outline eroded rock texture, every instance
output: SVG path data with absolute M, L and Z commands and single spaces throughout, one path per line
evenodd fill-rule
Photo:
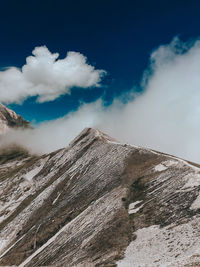
M 199 167 L 180 159 L 151 150 L 119 143 L 97 130 L 86 128 L 67 148 L 42 156 L 31 156 L 24 151 L 4 152 L 0 157 L 0 266 L 81 266 L 118 266 L 123 267 L 136 266 L 200 266 L 200 240 L 199 235 L 200 219 L 199 215 L 200 207 L 200 172 Z

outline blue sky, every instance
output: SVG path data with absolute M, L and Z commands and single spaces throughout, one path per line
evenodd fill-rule
M 65 1 L 38 0 L 34 1 L 7 1 L 1 4 L 1 14 L 0 18 L 1 28 L 0 57 L 0 68 L 12 66 L 21 67 L 25 64 L 26 57 L 31 55 L 32 50 L 37 46 L 47 46 L 52 53 L 58 52 L 61 58 L 65 57 L 68 51 L 80 52 L 87 57 L 89 63 L 97 69 L 107 70 L 107 74 L 101 82 L 102 87 L 86 89 L 76 88 L 72 90 L 71 95 L 67 94 L 58 98 L 54 101 L 37 104 L 34 97 L 29 98 L 21 105 L 12 104 L 8 105 L 26 119 L 38 122 L 58 118 L 79 107 L 80 103 L 89 103 L 99 98 L 103 99 L 105 105 L 109 105 L 115 97 L 116 98 L 133 89 L 135 84 L 140 91 L 139 85 L 143 72 L 148 64 L 149 57 L 153 50 L 162 44 L 167 44 L 177 35 L 184 41 L 200 36 L 200 22 L 199 18 L 200 6 L 199 1 L 130 1 L 103 1 Z

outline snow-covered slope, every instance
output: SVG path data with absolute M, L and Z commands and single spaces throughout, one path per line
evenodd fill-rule
M 9 128 L 16 127 L 21 127 L 23 128 L 30 127 L 30 123 L 26 121 L 20 116 L 18 115 L 13 111 L 7 108 L 3 105 L 0 102 L 0 134 L 5 133 Z
M 80 133 L 68 147 L 44 156 L 31 156 L 22 151 L 4 151 L 0 155 L 0 266 L 74 266 L 78 267 L 107 266 L 133 267 L 146 266 L 200 266 L 200 240 L 199 236 L 200 220 L 200 169 L 187 161 L 147 149 L 119 143 L 98 130 L 87 128 Z

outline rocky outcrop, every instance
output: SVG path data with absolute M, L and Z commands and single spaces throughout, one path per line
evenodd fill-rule
M 29 122 L 24 120 L 21 116 L 18 115 L 13 111 L 5 107 L 4 105 L 0 104 L 0 134 L 3 133 L 4 133 L 10 128 L 25 128 L 30 127 L 30 123 Z
M 200 240 L 199 236 L 200 218 L 200 171 L 199 167 L 180 159 L 148 149 L 118 143 L 98 130 L 87 128 L 66 148 L 41 156 L 31 156 L 21 151 L 0 155 L 0 266 L 74 266 L 78 267 L 87 266 L 118 266 L 123 267 L 136 266 L 200 266 Z

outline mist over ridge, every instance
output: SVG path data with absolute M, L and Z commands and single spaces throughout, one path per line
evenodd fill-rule
M 130 97 L 130 101 L 124 103 L 117 98 L 110 106 L 105 107 L 101 99 L 89 104 L 83 103 L 78 110 L 58 119 L 42 123 L 33 130 L 17 131 L 11 130 L 2 141 L 4 145 L 13 141 L 18 143 L 35 152 L 44 153 L 52 151 L 65 146 L 85 127 L 93 127 L 102 130 L 108 134 L 122 142 L 148 147 L 200 163 L 199 141 L 200 123 L 200 40 L 196 40 L 192 42 L 183 42 L 176 37 L 170 44 L 161 46 L 154 50 L 150 57 L 148 69 L 144 71 L 141 86 L 144 92 L 134 98 Z M 134 93 L 130 90 L 130 96 Z

